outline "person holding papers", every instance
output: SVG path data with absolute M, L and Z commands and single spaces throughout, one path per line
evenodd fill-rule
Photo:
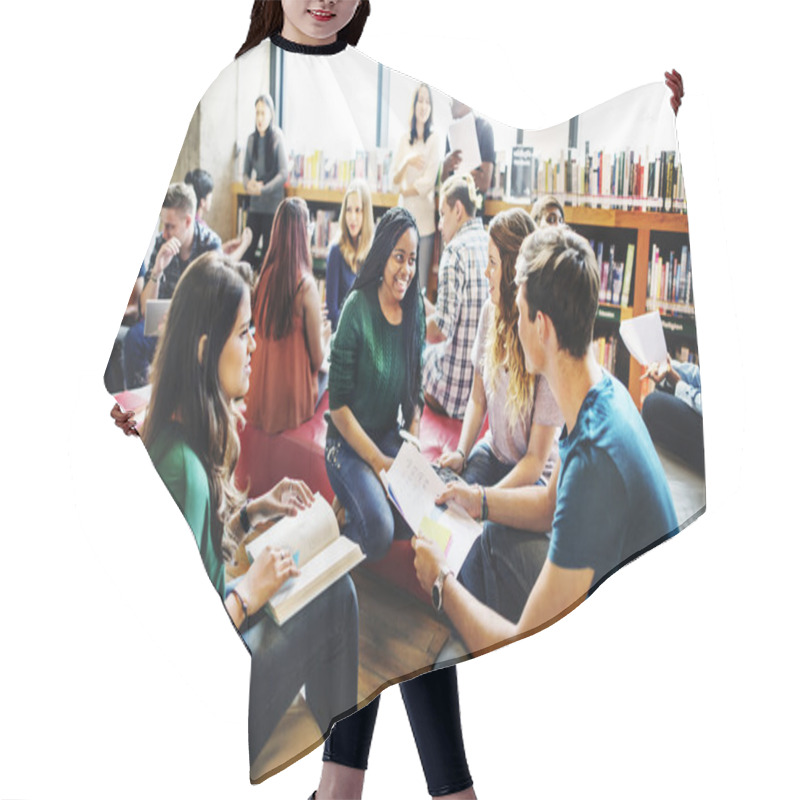
M 246 264 L 235 265 L 220 252 L 211 252 L 190 263 L 178 282 L 154 359 L 151 401 L 141 435 L 153 463 L 193 532 L 207 573 L 252 657 L 249 726 L 249 745 L 251 765 L 303 685 L 307 702 L 321 730 L 326 731 L 334 717 L 353 708 L 357 700 L 358 636 L 358 609 L 354 587 L 348 575 L 340 579 L 280 627 L 261 609 L 282 585 L 298 572 L 290 551 L 266 547 L 236 584 L 227 582 L 226 574 L 237 548 L 252 526 L 280 514 L 295 514 L 311 504 L 311 492 L 303 481 L 283 480 L 269 492 L 248 502 L 233 480 L 239 453 L 237 427 L 242 420 L 234 403 L 248 392 L 251 357 L 256 345 L 251 332 L 250 289 L 251 272 Z M 221 683 L 217 697 L 223 698 Z
M 466 133 L 468 140 L 476 140 L 480 161 L 464 167 L 472 175 L 478 194 L 477 210 L 482 213 L 486 193 L 491 185 L 495 164 L 494 131 L 490 123 L 483 118 L 474 114 L 471 108 L 462 102 L 451 98 L 451 112 L 454 122 L 450 130 L 459 135 Z M 451 144 L 451 138 L 449 134 L 446 141 L 446 156 L 442 164 L 441 175 L 441 182 L 460 171 L 465 152 L 459 144 Z M 465 124 L 470 118 L 474 123 L 474 130 L 462 131 L 457 123 L 462 120 Z
M 439 500 L 459 502 L 472 516 L 531 531 L 550 531 L 549 540 L 541 534 L 480 535 L 456 579 L 437 546 L 421 537 L 415 540 L 415 566 L 420 583 L 428 592 L 437 587 L 442 607 L 472 652 L 479 652 L 542 628 L 559 619 L 587 597 L 616 569 L 677 532 L 678 525 L 670 490 L 655 448 L 625 387 L 597 364 L 591 346 L 599 293 L 599 277 L 595 257 L 587 241 L 566 227 L 544 227 L 527 238 L 522 246 L 518 263 L 519 334 L 528 370 L 545 376 L 565 418 L 565 430 L 560 441 L 559 475 L 545 487 L 486 489 L 451 486 Z
M 515 266 L 521 243 L 534 229 L 534 221 L 524 209 L 507 209 L 493 218 L 489 227 L 488 262 L 485 273 L 489 283 L 489 297 L 482 308 L 472 358 L 475 369 L 472 388 L 456 452 L 446 452 L 438 460 L 438 464 L 460 473 L 467 483 L 505 487 L 545 483 L 551 473 L 556 456 L 555 437 L 564 420 L 545 378 L 527 372 L 517 327 L 519 314 L 516 302 Z M 489 430 L 477 444 L 476 438 L 488 413 Z

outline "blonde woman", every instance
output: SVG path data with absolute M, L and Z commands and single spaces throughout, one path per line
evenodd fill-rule
M 327 258 L 326 275 L 326 292 L 325 299 L 328 319 L 331 324 L 331 330 L 335 332 L 343 303 L 371 247 L 374 233 L 374 221 L 370 189 L 365 180 L 357 179 L 350 184 L 343 199 L 339 218 L 340 232 L 338 241 L 332 245 Z
M 488 264 L 485 272 L 490 288 L 490 295 L 482 309 L 472 356 L 475 369 L 472 388 L 457 449 L 442 455 L 438 463 L 460 473 L 467 483 L 508 488 L 546 482 L 551 473 L 555 454 L 555 436 L 564 421 L 545 378 L 527 373 L 517 326 L 519 314 L 516 303 L 515 265 L 522 242 L 534 229 L 533 218 L 521 209 L 510 209 L 495 216 L 489 227 Z M 474 443 L 488 413 L 489 427 L 485 437 Z

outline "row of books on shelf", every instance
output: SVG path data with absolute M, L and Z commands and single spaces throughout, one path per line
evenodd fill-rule
M 326 157 L 323 151 L 319 150 L 307 154 L 291 153 L 289 160 L 290 164 L 289 185 L 296 187 L 310 189 L 327 189 L 345 191 L 352 181 L 356 179 L 366 180 L 372 192 L 385 193 L 391 190 L 389 174 L 392 156 L 391 151 L 381 148 L 368 151 L 357 151 L 353 159 L 341 159 Z
M 313 256 L 319 258 L 327 257 L 327 255 L 330 245 L 337 241 L 339 233 L 339 210 L 325 209 L 318 209 L 313 217 L 314 225 L 310 243 Z
M 597 362 L 607 370 L 613 374 L 615 372 L 618 340 L 617 336 L 611 334 L 611 336 L 595 338 L 593 342 L 594 352 Z
M 591 152 L 587 140 L 583 161 L 579 162 L 572 147 L 557 159 L 537 157 L 533 145 L 517 145 L 512 148 L 510 164 L 504 151 L 498 153 L 494 181 L 488 194 L 489 198 L 532 201 L 535 197 L 547 194 L 555 195 L 565 204 L 644 211 L 685 212 L 686 208 L 682 165 L 676 161 L 676 151 L 662 151 L 652 159 L 647 151 L 644 155 L 631 149 L 615 152 L 601 151 Z
M 671 313 L 694 314 L 693 298 L 691 255 L 688 245 L 683 245 L 679 254 L 674 250 L 662 252 L 657 244 L 653 244 L 648 270 L 647 310 L 658 310 L 662 313 Z
M 595 253 L 600 274 L 600 281 L 599 302 L 608 304 L 628 306 L 630 301 L 631 283 L 635 260 L 635 244 L 631 243 L 627 244 L 624 260 L 616 258 L 618 254 L 616 244 L 590 239 L 589 243 Z

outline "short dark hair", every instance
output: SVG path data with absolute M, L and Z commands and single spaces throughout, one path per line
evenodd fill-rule
M 198 205 L 214 190 L 214 183 L 213 178 L 209 172 L 201 168 L 197 168 L 187 173 L 184 179 L 185 183 L 193 187 Z
M 583 358 L 592 341 L 599 296 L 599 274 L 595 256 L 587 240 L 567 227 L 545 226 L 530 234 L 523 242 L 517 262 L 517 282 L 524 286 L 530 321 L 534 320 L 538 310 L 547 315 L 553 323 L 560 348 L 576 358 Z

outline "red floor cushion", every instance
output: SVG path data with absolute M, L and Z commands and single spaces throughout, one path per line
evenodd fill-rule
M 328 409 L 328 395 L 326 391 L 313 418 L 295 429 L 271 436 L 247 424 L 240 433 L 241 451 L 236 473 L 239 485 L 245 488 L 249 479 L 248 496 L 255 497 L 269 490 L 284 477 L 304 480 L 313 492 L 319 492 L 331 503 L 333 499 L 333 492 L 326 474 L 324 454 L 327 424 L 323 416 Z M 419 586 L 413 566 L 413 551 L 409 541 L 395 541 L 385 558 L 378 562 L 365 562 L 369 568 L 394 584 L 410 592 L 426 603 L 429 599 Z M 423 454 L 432 462 L 444 450 L 454 450 L 457 444 L 463 422 L 436 413 L 426 407 L 420 423 L 420 438 Z

